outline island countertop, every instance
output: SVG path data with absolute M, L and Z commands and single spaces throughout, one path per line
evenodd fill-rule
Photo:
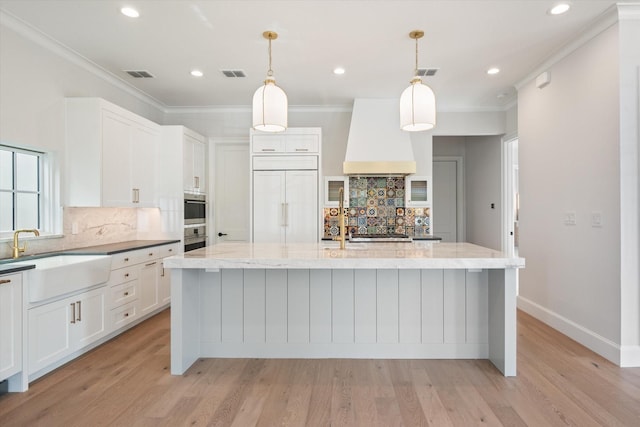
M 501 252 L 469 243 L 437 243 L 428 241 L 365 243 L 347 243 L 346 249 L 340 250 L 337 242 L 328 242 L 324 241 L 319 243 L 277 244 L 235 242 L 226 242 L 210 246 L 167 258 L 164 265 L 168 268 L 197 269 L 276 269 L 280 268 L 295 269 L 371 269 L 420 269 L 443 268 L 449 269 L 522 268 L 526 264 L 523 258 L 509 256 Z

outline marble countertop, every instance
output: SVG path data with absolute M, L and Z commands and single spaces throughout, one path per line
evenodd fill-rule
M 333 269 L 413 269 L 446 268 L 459 269 L 498 268 L 522 268 L 525 264 L 524 258 L 510 257 L 501 252 L 468 243 L 447 243 L 424 241 L 393 243 L 389 242 L 373 243 L 347 243 L 346 250 L 339 250 L 339 242 L 323 241 L 318 243 L 300 244 L 265 244 L 226 242 L 210 246 L 167 258 L 163 265 L 167 268 L 205 269 L 252 268 L 261 269 L 265 268 L 306 269 L 324 268 Z
M 19 264 L 10 264 L 0 265 L 0 275 L 8 274 L 13 273 L 20 272 L 25 270 L 34 269 L 36 265 L 32 264 L 21 264 L 17 263 Z

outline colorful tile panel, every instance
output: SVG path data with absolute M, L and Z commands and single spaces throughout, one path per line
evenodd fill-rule
M 349 207 L 345 209 L 347 232 L 377 234 L 407 234 L 414 237 L 426 236 L 430 234 L 430 208 L 407 208 L 404 201 L 405 189 L 405 177 L 349 177 Z M 324 237 L 331 237 L 339 235 L 339 208 L 324 208 Z

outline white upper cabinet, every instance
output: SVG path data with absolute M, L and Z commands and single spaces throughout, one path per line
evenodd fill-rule
M 187 192 L 202 193 L 206 193 L 206 153 L 204 137 L 188 129 L 184 128 L 183 151 L 183 180 L 184 190 Z
M 430 176 L 408 176 L 405 181 L 406 207 L 431 207 L 432 193 L 431 189 L 432 183 Z
M 321 136 L 318 128 L 288 128 L 285 132 L 274 134 L 266 134 L 262 132 L 252 131 L 251 136 L 252 152 L 265 154 L 270 153 L 290 153 L 295 154 L 316 153 L 320 153 L 320 143 Z
M 157 207 L 156 186 L 158 152 L 160 139 L 160 126 L 150 121 L 99 98 L 66 98 L 66 113 L 65 206 L 111 207 Z

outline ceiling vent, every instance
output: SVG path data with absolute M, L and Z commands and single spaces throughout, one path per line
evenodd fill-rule
M 225 70 L 221 70 L 225 77 L 232 78 L 240 77 L 242 78 L 247 76 L 243 70 L 239 70 L 223 69 Z
M 422 77 L 429 76 L 433 76 L 438 72 L 439 68 L 419 68 L 417 71 L 417 76 Z
M 145 70 L 124 70 L 126 73 L 135 78 L 155 78 L 152 74 Z

